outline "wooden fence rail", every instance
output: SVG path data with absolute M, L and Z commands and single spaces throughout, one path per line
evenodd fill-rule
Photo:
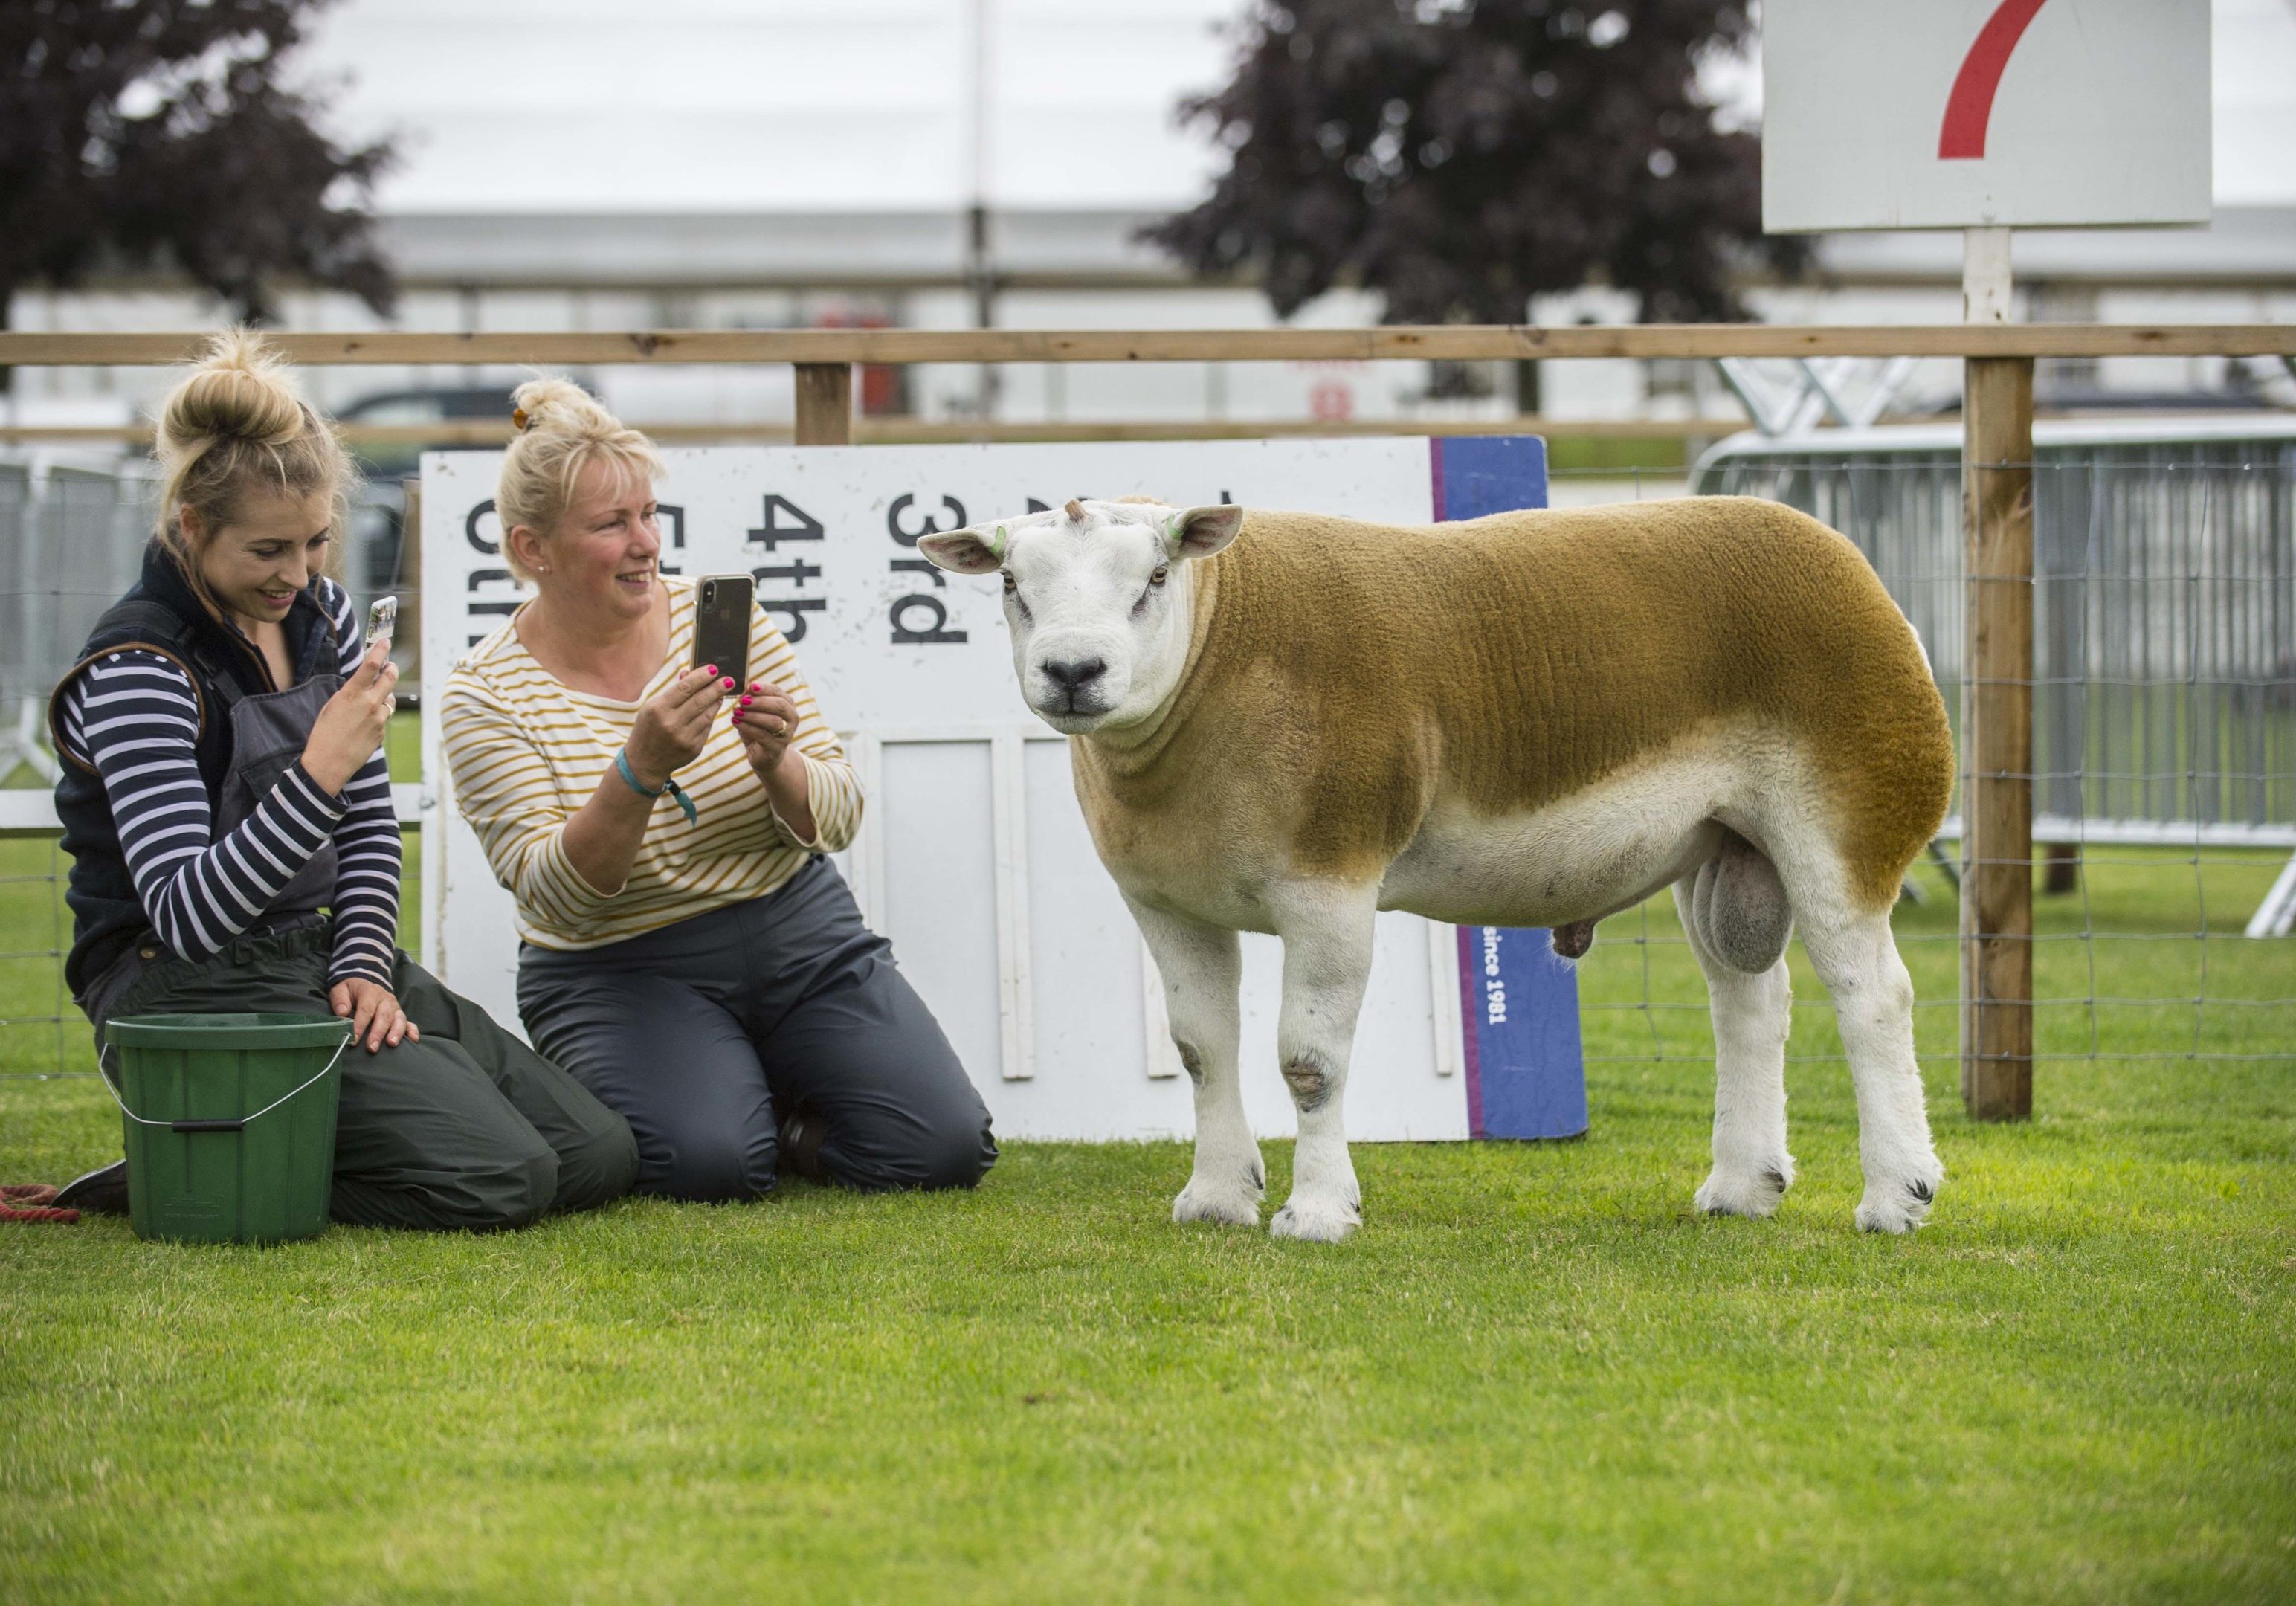
M 1124 331 L 983 330 L 832 330 L 278 333 L 273 338 L 290 360 L 305 365 L 726 363 L 816 365 L 951 363 L 1324 361 L 1872 356 L 2001 357 L 2296 356 L 2296 324 L 2164 325 L 2107 324 L 1794 325 L 1750 324 L 1464 325 Z M 204 336 L 195 332 L 40 332 L 0 331 L 0 365 L 160 365 L 190 357 Z
M 1526 414 L 1493 418 L 1300 419 L 1032 420 L 926 419 L 905 415 L 854 418 L 853 444 L 940 444 L 991 442 L 1103 442 L 1393 436 L 1536 435 L 1578 439 L 1688 443 L 1716 440 L 1752 426 L 1745 417 L 1583 419 Z M 401 423 L 341 422 L 340 434 L 354 447 L 486 447 L 505 446 L 515 432 L 507 413 L 498 418 L 459 418 Z M 791 422 L 628 422 L 659 444 L 791 444 L 795 435 Z M 0 425 L 0 444 L 149 447 L 153 435 L 149 424 L 95 425 Z

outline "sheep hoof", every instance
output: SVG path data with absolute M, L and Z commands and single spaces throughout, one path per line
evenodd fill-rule
M 1256 1227 L 1259 1225 L 1259 1191 L 1243 1177 L 1223 1183 L 1208 1178 L 1194 1176 L 1173 1201 L 1172 1220 L 1181 1224 L 1204 1222 L 1225 1225 Z
M 1906 1233 L 1923 1225 L 1942 1179 L 1940 1168 L 1919 1176 L 1869 1185 L 1854 1216 L 1857 1226 L 1866 1232 Z
M 1295 1194 L 1275 1216 L 1269 1226 L 1272 1236 L 1320 1242 L 1339 1242 L 1349 1235 L 1361 1225 L 1360 1209 L 1341 1200 L 1306 1199 Z
M 1792 1179 L 1792 1161 L 1751 1171 L 1726 1175 L 1718 1168 L 1709 1176 L 1694 1194 L 1694 1205 L 1701 1213 L 1710 1216 L 1732 1216 L 1763 1221 L 1773 1216 Z

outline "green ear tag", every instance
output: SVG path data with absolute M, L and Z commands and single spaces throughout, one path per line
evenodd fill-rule
M 1006 547 L 1008 541 L 1008 534 L 1006 527 L 1000 525 L 996 528 L 995 552 L 1000 558 Z

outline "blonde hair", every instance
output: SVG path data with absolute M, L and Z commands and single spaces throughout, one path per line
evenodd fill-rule
M 353 465 L 331 421 L 299 394 L 285 360 L 256 331 L 238 327 L 215 334 L 161 405 L 156 422 L 154 455 L 164 473 L 156 534 L 200 596 L 209 597 L 196 552 L 184 533 L 181 512 L 193 511 L 206 541 L 232 520 L 250 492 L 259 488 L 297 496 L 324 492 L 330 497 L 328 570 L 338 569 Z
M 664 473 L 664 464 L 645 434 L 625 425 L 580 387 L 564 378 L 541 377 L 521 385 L 513 394 L 513 420 L 519 430 L 507 450 L 499 479 L 496 504 L 503 529 L 502 555 L 512 573 L 521 581 L 534 578 L 515 553 L 509 535 L 513 529 L 522 525 L 547 537 L 566 512 L 581 473 L 592 462 L 609 461 L 651 481 Z

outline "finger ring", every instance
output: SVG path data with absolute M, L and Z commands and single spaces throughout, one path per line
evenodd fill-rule
M 779 717 L 776 717 L 776 736 L 785 736 L 788 733 L 788 725 L 786 721 Z

